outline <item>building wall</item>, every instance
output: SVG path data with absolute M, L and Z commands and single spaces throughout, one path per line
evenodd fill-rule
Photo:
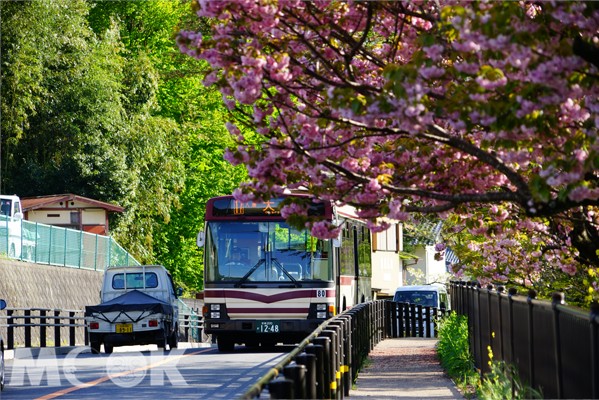
M 435 250 L 434 246 L 426 246 L 416 246 L 413 252 L 418 258 L 415 264 L 409 263 L 406 285 L 425 284 L 439 282 L 444 283 L 447 275 L 444 257 L 439 260 L 435 260 Z
M 401 286 L 402 269 L 398 253 L 391 251 L 377 251 L 372 254 L 373 273 L 371 287 L 379 290 L 377 297 L 380 298 L 393 296 L 397 287 Z
M 44 209 L 28 211 L 27 218 L 29 221 L 52 225 L 68 225 L 72 223 L 70 218 L 71 212 L 76 212 L 80 210 L 72 208 L 67 209 L 63 208 L 44 208 Z M 81 209 L 81 219 L 83 225 L 106 225 L 106 211 L 103 209 L 92 209 L 88 208 L 86 209 Z

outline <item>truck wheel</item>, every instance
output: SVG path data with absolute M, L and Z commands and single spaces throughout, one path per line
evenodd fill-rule
M 104 350 L 106 354 L 112 354 L 114 349 L 114 348 L 113 344 L 105 342 L 104 343 Z
M 167 342 L 166 332 L 162 331 L 162 337 L 158 340 L 156 344 L 157 344 L 158 348 L 165 349 Z
M 217 343 L 218 349 L 221 352 L 232 352 L 234 351 L 235 343 L 232 339 L 221 336 L 220 335 L 217 339 Z
M 101 347 L 101 343 L 98 341 L 94 341 L 89 343 L 91 348 L 92 354 L 100 354 Z
M 178 328 L 176 328 L 172 333 L 170 336 L 168 341 L 169 347 L 171 350 L 177 348 L 178 346 Z

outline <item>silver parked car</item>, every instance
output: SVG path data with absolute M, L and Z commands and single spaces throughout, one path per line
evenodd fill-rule
M 0 334 L 0 391 L 4 389 L 5 375 L 5 369 L 4 348 L 4 342 L 2 337 Z M 0 310 L 5 309 L 7 304 L 5 300 L 1 299 L 0 300 Z

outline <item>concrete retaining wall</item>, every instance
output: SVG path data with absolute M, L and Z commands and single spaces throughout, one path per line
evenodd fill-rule
M 99 294 L 103 277 L 103 272 L 37 264 L 5 259 L 0 259 L 0 298 L 6 300 L 8 308 L 35 308 L 69 310 L 83 310 L 85 306 L 99 303 Z M 14 340 L 16 346 L 24 346 L 24 328 L 16 328 Z M 61 345 L 68 344 L 68 328 L 61 328 Z M 39 345 L 39 329 L 32 329 L 32 346 Z M 48 328 L 47 339 L 47 346 L 54 346 L 53 328 Z M 83 343 L 83 328 L 77 328 L 77 343 Z M 7 336 L 6 327 L 0 327 L 0 333 L 6 342 Z M 0 321 L 0 326 L 7 323 L 3 317 Z M 6 310 L 0 312 L 0 316 L 7 316 Z M 22 315 L 22 311 L 15 311 L 15 315 Z M 16 320 L 15 323 L 23 323 L 23 320 Z M 31 323 L 39 323 L 39 320 L 35 319 Z M 34 311 L 33 315 L 40 315 Z M 49 315 L 53 315 L 50 311 Z
M 81 310 L 86 306 L 99 303 L 99 294 L 103 277 L 103 272 L 30 263 L 12 260 L 0 259 L 0 298 L 5 299 L 11 308 L 39 308 Z

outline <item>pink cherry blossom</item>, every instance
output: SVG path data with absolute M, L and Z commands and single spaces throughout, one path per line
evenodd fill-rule
M 524 284 L 534 284 L 544 269 L 558 268 L 569 274 L 599 265 L 599 255 L 586 247 L 599 249 L 599 243 L 576 244 L 582 229 L 599 235 L 597 212 L 599 205 L 599 103 L 598 66 L 590 54 L 598 48 L 599 12 L 585 2 L 460 2 L 441 0 L 437 2 L 323 2 L 246 0 L 232 2 L 199 0 L 199 18 L 212 18 L 211 36 L 184 30 L 176 41 L 184 53 L 209 63 L 205 83 L 219 89 L 236 122 L 264 137 L 260 146 L 248 142 L 237 130 L 228 128 L 239 145 L 225 154 L 227 161 L 245 164 L 252 180 L 242 186 L 239 196 L 281 194 L 285 187 L 306 187 L 316 198 L 353 204 L 374 229 L 379 229 L 384 218 L 406 221 L 411 213 L 455 215 L 462 229 L 475 237 L 477 242 L 464 247 L 465 254 L 478 252 L 468 266 L 458 265 L 455 270 L 467 274 L 469 268 L 480 272 L 482 280 L 518 280 Z M 309 222 L 313 234 L 333 238 L 339 230 L 322 222 Z

